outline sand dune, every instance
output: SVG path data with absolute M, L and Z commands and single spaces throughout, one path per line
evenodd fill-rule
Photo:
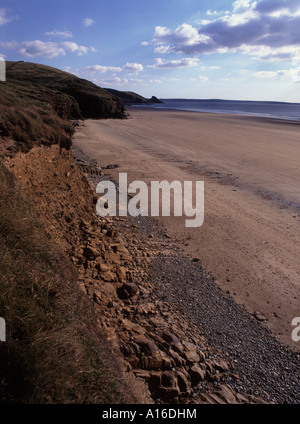
M 300 314 L 300 239 L 299 234 L 300 206 L 300 141 L 298 124 L 238 116 L 169 111 L 145 110 L 133 109 L 130 120 L 116 121 L 107 120 L 85 122 L 86 126 L 77 131 L 74 142 L 91 157 L 97 160 L 103 166 L 118 163 L 119 168 L 108 171 L 117 180 L 119 172 L 128 172 L 128 181 L 142 180 L 148 183 L 153 180 L 181 181 L 200 180 L 205 182 L 205 221 L 202 227 L 195 229 L 185 229 L 184 218 L 160 218 L 171 237 L 177 239 L 188 256 L 199 258 L 205 268 L 215 276 L 223 289 L 230 292 L 237 302 L 243 305 L 251 313 L 258 311 L 266 317 L 266 324 L 288 344 L 298 350 L 300 345 L 291 340 L 292 319 Z

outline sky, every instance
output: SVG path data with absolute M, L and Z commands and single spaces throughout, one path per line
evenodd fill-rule
M 146 97 L 156 96 L 160 98 L 185 98 L 282 101 L 300 103 L 300 0 L 153 0 L 149 1 L 141 0 L 0 0 L 0 56 L 5 60 L 21 60 L 49 65 L 64 70 L 91 81 L 100 86 L 136 92 Z

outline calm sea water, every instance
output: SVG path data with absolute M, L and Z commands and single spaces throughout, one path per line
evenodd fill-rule
M 149 107 L 157 109 L 169 109 L 191 111 L 202 112 L 234 114 L 282 119 L 300 121 L 300 103 L 267 102 L 263 101 L 240 101 L 207 99 L 188 100 L 190 99 L 160 99 L 165 103 L 161 104 L 146 105 L 141 107 Z

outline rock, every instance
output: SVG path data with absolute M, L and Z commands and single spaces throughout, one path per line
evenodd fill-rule
M 117 293 L 120 299 L 128 299 L 135 296 L 138 292 L 139 290 L 135 283 L 124 283 L 121 287 L 117 289 Z
M 171 356 L 175 363 L 176 367 L 180 367 L 184 365 L 185 365 L 186 361 L 176 352 L 171 349 L 169 351 L 170 356 Z
M 188 362 L 193 363 L 199 362 L 200 360 L 200 358 L 196 351 L 188 351 L 187 353 L 186 351 L 184 355 Z
M 161 384 L 161 372 L 157 371 L 151 371 L 150 374 L 150 378 L 148 382 L 149 388 L 149 390 L 153 393 L 157 393 Z
M 214 366 L 217 370 L 222 372 L 229 371 L 229 367 L 228 363 L 221 359 L 219 359 L 214 361 Z
M 133 371 L 135 375 L 137 378 L 141 378 L 147 381 L 149 380 L 151 376 L 149 372 L 144 370 L 135 370 Z
M 127 269 L 123 267 L 118 267 L 117 272 L 117 274 L 119 281 L 124 282 L 122 281 L 126 281 L 127 273 Z
M 187 375 L 186 375 L 181 371 L 177 371 L 177 377 L 178 385 L 180 389 L 180 391 L 185 393 L 186 392 L 190 389 L 190 382 Z
M 238 403 L 231 389 L 226 385 L 222 385 L 219 391 L 218 392 L 218 396 L 222 397 L 228 404 L 236 404 Z
M 261 321 L 266 321 L 266 317 L 261 313 L 259 311 L 255 311 L 253 314 L 253 315 L 257 320 L 263 322 Z
M 121 324 L 124 328 L 125 330 L 140 334 L 145 334 L 145 329 L 138 324 L 131 321 L 127 319 L 123 319 L 122 321 L 121 319 Z
M 140 346 L 142 352 L 148 357 L 147 359 L 147 363 L 145 366 L 150 369 L 157 369 L 161 367 L 162 363 L 162 358 L 160 352 L 160 351 L 154 341 L 146 337 L 141 335 L 142 336 L 137 336 L 134 340 L 134 342 Z
M 162 338 L 167 342 L 169 343 L 171 347 L 179 353 L 183 353 L 183 347 L 179 339 L 173 334 L 167 331 L 164 331 L 162 334 Z
M 185 341 L 183 341 L 182 344 L 187 351 L 196 351 L 197 348 L 195 344 Z
M 96 248 L 91 246 L 87 246 L 83 251 L 83 255 L 86 259 L 91 260 L 92 260 L 100 256 L 101 251 Z
M 173 387 L 160 387 L 159 392 L 159 396 L 164 400 L 170 402 L 171 402 L 173 399 L 175 403 L 175 399 L 173 398 L 177 398 L 180 394 L 180 388 L 177 386 Z
M 174 360 L 167 355 L 166 353 L 161 351 L 162 363 L 162 369 L 167 370 L 172 369 L 175 364 Z
M 108 271 L 109 272 L 105 272 L 101 273 L 101 279 L 105 281 L 106 282 L 112 282 L 117 281 L 116 274 L 114 272 Z
M 104 169 L 109 170 L 115 169 L 120 167 L 120 165 L 118 164 L 111 164 L 107 165 Z
M 206 375 L 206 371 L 204 367 L 197 365 L 195 365 L 190 368 L 189 373 L 191 377 L 193 386 L 194 385 L 197 385 L 199 382 L 204 380 Z

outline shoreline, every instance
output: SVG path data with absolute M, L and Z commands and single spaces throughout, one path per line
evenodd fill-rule
M 222 384 L 234 391 L 236 400 L 231 396 L 229 403 L 235 403 L 239 400 L 246 401 L 247 395 L 251 401 L 282 404 L 287 403 L 298 404 L 299 394 L 295 389 L 297 382 L 299 355 L 280 342 L 276 336 L 235 302 L 234 298 L 220 289 L 213 276 L 207 273 L 200 264 L 188 258 L 178 244 L 171 240 L 165 229 L 155 217 L 135 217 L 113 218 L 113 222 L 119 233 L 125 235 L 128 226 L 138 234 L 139 245 L 144 240 L 148 245 L 149 269 L 146 273 L 155 308 L 155 318 L 149 318 L 148 326 L 152 321 L 158 324 L 155 333 L 167 323 L 175 335 L 192 340 L 202 346 L 202 352 L 206 352 L 213 362 L 217 361 L 220 374 L 215 377 L 214 386 L 218 389 Z M 199 384 L 199 389 L 203 394 L 202 401 L 223 403 L 225 398 L 220 398 L 218 392 L 211 395 L 207 379 Z M 82 158 L 86 161 L 94 163 L 80 148 L 74 146 L 75 157 Z M 135 371 L 136 375 L 147 380 L 148 376 L 147 371 Z M 100 177 L 89 176 L 94 185 L 98 183 Z M 108 179 L 116 183 L 106 172 L 100 179 Z M 221 375 L 225 369 L 228 373 L 227 377 Z M 145 266 L 140 262 L 136 262 L 137 267 Z M 135 316 L 135 326 L 139 323 Z M 127 248 L 132 250 L 133 245 Z M 182 401 L 189 403 L 188 399 Z M 151 337 L 156 337 L 151 332 Z
M 174 217 L 161 217 L 160 221 L 166 228 L 168 233 L 180 246 L 189 258 L 197 258 L 202 266 L 215 277 L 217 284 L 251 314 L 258 312 L 263 315 L 263 324 L 269 328 L 293 350 L 299 351 L 300 346 L 291 339 L 291 320 L 299 314 L 299 279 L 300 271 L 297 259 L 300 255 L 298 239 L 300 214 L 293 206 L 300 203 L 300 192 L 298 183 L 300 176 L 296 152 L 300 148 L 297 127 L 258 121 L 252 126 L 253 119 L 211 114 L 207 115 L 175 111 L 169 112 L 136 110 L 132 118 L 124 121 L 85 121 L 85 127 L 77 131 L 74 143 L 91 157 L 104 165 L 119 164 L 116 168 L 108 171 L 111 177 L 117 181 L 119 172 L 128 172 L 128 181 L 142 180 L 149 184 L 151 180 L 184 181 L 205 180 L 205 218 L 203 226 L 193 230 L 185 228 L 183 219 Z M 288 204 L 279 202 L 278 197 Z
M 162 112 L 160 111 L 173 112 L 181 112 L 201 114 L 214 115 L 218 115 L 231 117 L 242 118 L 246 118 L 257 120 L 263 122 L 272 122 L 282 124 L 289 124 L 300 125 L 300 118 L 296 119 L 288 118 L 282 118 L 275 116 L 274 117 L 270 116 L 266 116 L 257 114 L 258 115 L 245 112 L 226 112 L 222 111 L 218 112 L 208 111 L 183 109 L 179 108 L 163 107 L 157 107 L 149 105 L 144 105 L 135 104 L 131 105 L 126 105 L 125 111 L 128 112 L 132 110 L 151 111 L 155 111 Z

